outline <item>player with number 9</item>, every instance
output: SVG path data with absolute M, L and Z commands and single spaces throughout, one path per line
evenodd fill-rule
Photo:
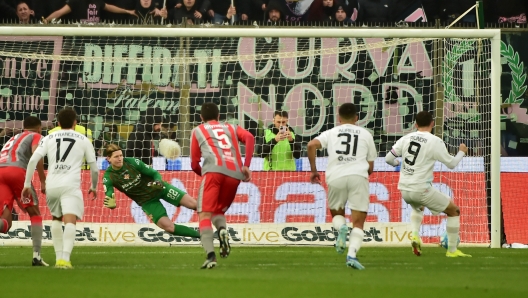
M 419 257 L 422 253 L 419 233 L 425 206 L 435 215 L 444 212 L 447 216 L 447 230 L 448 246 L 447 257 L 471 257 L 470 255 L 462 253 L 458 248 L 460 224 L 460 209 L 448 196 L 435 189 L 432 185 L 434 164 L 438 160 L 451 169 L 455 168 L 467 152 L 466 144 L 460 144 L 457 156 L 451 156 L 442 140 L 431 133 L 434 126 L 434 121 L 431 113 L 423 111 L 416 115 L 416 132 L 410 133 L 399 139 L 385 158 L 387 163 L 393 166 L 397 166 L 401 164 L 397 158 L 401 156 L 402 162 L 398 187 L 404 200 L 412 207 L 410 216 L 412 231 L 412 237 L 411 244 L 413 253 Z

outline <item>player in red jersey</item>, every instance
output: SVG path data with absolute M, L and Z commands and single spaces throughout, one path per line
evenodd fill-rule
M 225 213 L 231 205 L 235 197 L 240 181 L 248 182 L 251 178 L 250 165 L 255 143 L 253 134 L 238 126 L 219 122 L 219 110 L 217 105 L 213 103 L 204 103 L 201 108 L 201 118 L 204 123 L 193 129 L 191 139 L 191 166 L 194 172 L 203 177 L 199 191 L 197 209 L 199 217 L 199 227 L 202 244 L 207 254 L 207 258 L 201 268 L 206 269 L 214 268 L 217 264 L 214 249 L 212 224 L 217 228 L 220 243 L 220 256 L 225 258 L 230 254 L 229 235 L 226 229 Z M 238 141 L 246 145 L 246 157 L 243 163 Z M 199 164 L 202 156 L 204 158 L 203 167 Z
M 24 131 L 10 138 L 0 151 L 0 233 L 7 233 L 12 224 L 12 209 L 15 201 L 24 210 L 29 214 L 31 223 L 31 233 L 33 245 L 33 255 L 32 266 L 49 266 L 43 260 L 40 255 L 43 231 L 42 224 L 42 219 L 38 205 L 38 197 L 33 187 L 31 198 L 20 198 L 21 191 L 23 190 L 27 166 L 32 154 L 36 149 L 41 139 L 41 122 L 39 118 L 33 116 L 29 116 L 23 121 Z M 44 171 L 43 160 L 37 164 L 37 169 L 41 184 L 41 191 L 45 194 L 45 175 Z

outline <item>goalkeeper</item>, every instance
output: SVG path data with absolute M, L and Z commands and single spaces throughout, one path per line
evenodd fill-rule
M 111 209 L 116 208 L 116 203 L 114 191 L 114 187 L 122 192 L 131 199 L 136 202 L 153 222 L 160 228 L 173 235 L 200 238 L 199 232 L 191 228 L 181 225 L 174 224 L 168 216 L 166 210 L 160 201 L 162 199 L 171 204 L 178 207 L 181 205 L 196 211 L 197 204 L 196 200 L 184 192 L 166 182 L 162 181 L 161 175 L 155 170 L 149 167 L 138 159 L 130 158 L 124 158 L 121 148 L 115 144 L 111 144 L 106 147 L 106 155 L 110 165 L 106 171 L 103 180 L 105 195 L 104 206 Z

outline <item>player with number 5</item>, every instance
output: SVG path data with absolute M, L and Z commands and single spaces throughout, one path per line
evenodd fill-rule
M 89 192 L 93 194 L 93 199 L 96 199 L 96 190 L 98 179 L 98 167 L 97 167 L 94 147 L 86 136 L 74 130 L 77 123 L 77 113 L 71 109 L 62 109 L 57 116 L 61 129 L 43 138 L 29 161 L 25 179 L 24 189 L 22 191 L 22 198 L 29 197 L 31 189 L 31 182 L 37 162 L 47 155 L 49 164 L 46 182 L 46 190 L 47 202 L 52 218 L 51 232 L 56 256 L 56 268 L 72 269 L 70 258 L 74 245 L 76 234 L 76 219 L 82 219 L 84 212 L 83 195 L 81 189 L 81 169 L 84 157 L 90 167 L 92 182 Z M 65 225 L 63 232 L 62 225 L 63 220 Z
M 193 129 L 191 139 L 191 167 L 195 173 L 203 177 L 199 190 L 197 211 L 199 216 L 199 226 L 202 244 L 208 256 L 201 269 L 213 269 L 217 265 L 216 255 L 214 251 L 212 226 L 214 225 L 217 229 L 220 242 L 220 256 L 226 258 L 230 252 L 229 237 L 226 227 L 226 220 L 224 215 L 234 201 L 240 181 L 248 182 L 251 178 L 251 173 L 249 169 L 254 148 L 254 138 L 252 134 L 238 126 L 219 122 L 219 110 L 217 105 L 213 103 L 204 103 L 201 108 L 201 118 L 204 123 Z M 246 145 L 246 155 L 243 163 L 239 143 L 239 141 Z M 204 158 L 203 166 L 199 166 L 202 157 Z
M 369 207 L 370 198 L 369 189 L 369 176 L 373 171 L 374 161 L 377 156 L 376 148 L 371 133 L 367 130 L 356 125 L 358 117 L 354 103 L 345 103 L 339 107 L 338 114 L 339 125 L 323 133 L 308 143 L 308 157 L 311 168 L 310 182 L 320 184 L 320 176 L 317 170 L 315 161 L 317 149 L 327 148 L 328 154 L 328 164 L 326 172 L 326 182 L 328 186 L 328 207 L 331 213 L 334 228 L 339 232 L 335 246 L 338 253 L 343 253 L 346 247 L 346 242 L 348 234 L 348 228 L 345 217 L 345 205 L 348 201 L 348 208 L 352 210 L 351 217 L 353 228 L 350 234 L 350 241 L 346 261 L 346 266 L 363 271 L 364 267 L 358 260 L 357 254 L 363 241 L 364 233 L 363 228 Z
M 425 206 L 435 215 L 443 212 L 448 216 L 447 221 L 448 249 L 446 257 L 472 257 L 457 250 L 460 227 L 460 209 L 448 196 L 437 190 L 432 186 L 434 165 L 437 160 L 441 162 L 451 169 L 456 167 L 468 150 L 465 144 L 460 144 L 459 151 L 456 156 L 451 156 L 442 140 L 431 133 L 434 126 L 434 121 L 431 113 L 423 111 L 416 115 L 416 132 L 410 133 L 399 139 L 385 158 L 387 163 L 393 166 L 397 166 L 401 164 L 397 158 L 401 157 L 402 161 L 398 188 L 401 192 L 403 198 L 412 208 L 410 217 L 412 232 L 411 244 L 413 253 L 417 256 L 421 256 L 421 240 L 419 234 L 421 223 L 424 215 L 423 211 Z

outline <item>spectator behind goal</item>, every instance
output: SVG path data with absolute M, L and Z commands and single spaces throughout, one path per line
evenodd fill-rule
M 296 169 L 295 159 L 299 159 L 301 155 L 301 149 L 300 142 L 295 140 L 296 137 L 292 128 L 288 126 L 288 113 L 285 111 L 275 111 L 274 115 L 273 124 L 269 126 L 269 128 L 265 130 L 264 143 L 261 149 L 261 154 L 264 158 L 264 171 L 295 171 Z

